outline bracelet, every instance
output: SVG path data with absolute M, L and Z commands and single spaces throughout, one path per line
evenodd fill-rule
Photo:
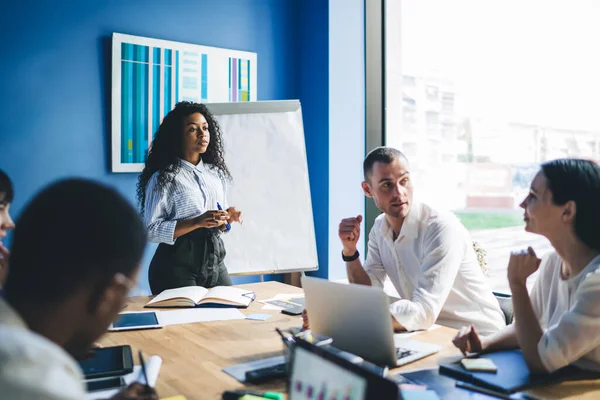
M 360 255 L 358 251 L 359 250 L 357 250 L 354 255 L 350 256 L 349 257 L 344 255 L 342 250 L 342 257 L 343 261 L 347 262 L 351 262 L 356 260 L 358 259 Z

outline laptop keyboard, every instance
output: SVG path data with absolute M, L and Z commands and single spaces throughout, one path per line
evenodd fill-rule
M 415 350 L 412 350 L 400 347 L 397 347 L 396 350 L 396 358 L 399 360 L 403 358 L 405 358 L 417 353 Z

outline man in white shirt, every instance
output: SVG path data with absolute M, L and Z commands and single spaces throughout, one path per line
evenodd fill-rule
M 82 372 L 75 359 L 84 358 L 93 342 L 103 334 L 122 308 L 130 288 L 134 285 L 146 241 L 145 229 L 135 209 L 114 190 L 88 181 L 72 179 L 51 185 L 35 197 L 22 212 L 15 230 L 9 262 L 10 267 L 0 306 L 0 397 L 13 400 L 35 399 L 39 400 L 72 399 L 81 400 L 87 398 Z M 139 384 L 133 384 L 119 393 L 114 399 L 158 399 L 155 390 Z
M 425 204 L 413 202 L 413 190 L 408 161 L 400 151 L 387 147 L 380 147 L 368 154 L 363 164 L 365 180 L 362 184 L 365 195 L 374 199 L 376 206 L 384 213 L 377 218 L 369 235 L 368 250 L 365 265 L 361 264 L 356 244 L 360 234 L 361 216 L 342 220 L 339 227 L 339 236 L 343 245 L 342 258 L 346 261 L 348 276 L 351 283 L 382 287 L 386 277 L 390 278 L 401 299 L 389 305 L 396 330 L 413 330 L 426 329 L 436 322 L 443 325 L 458 328 L 466 324 L 473 324 L 481 332 L 492 333 L 506 326 L 504 316 L 478 263 L 467 231 L 454 215 L 437 211 Z

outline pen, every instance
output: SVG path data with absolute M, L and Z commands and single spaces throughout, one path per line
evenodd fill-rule
M 295 341 L 293 335 L 285 336 L 282 331 L 278 328 L 276 327 L 275 329 L 276 331 L 281 337 L 286 347 L 290 347 L 291 345 L 295 344 Z
M 230 222 L 226 222 L 225 227 L 226 225 L 226 229 L 228 232 L 231 228 L 231 225 L 228 223 Z M 218 211 L 219 210 L 223 210 L 220 204 L 217 202 Z
M 506 394 L 496 391 L 468 383 L 459 381 L 456 381 L 455 387 L 478 392 L 502 399 L 514 399 L 533 400 L 537 400 L 537 398 L 526 394 L 521 392 L 512 394 L 513 395 Z
M 495 397 L 505 399 L 511 399 L 508 395 L 495 391 L 477 386 L 469 383 L 458 381 L 456 381 L 455 385 L 456 387 L 485 394 Z
M 145 381 L 145 386 L 148 387 L 149 387 L 149 383 L 147 375 L 145 366 L 145 362 L 143 358 L 142 352 L 143 351 L 139 350 L 139 355 L 142 373 Z

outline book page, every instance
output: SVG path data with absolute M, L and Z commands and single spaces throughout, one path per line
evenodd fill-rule
M 148 303 L 146 304 L 149 305 L 154 304 L 163 301 L 178 298 L 186 298 L 197 304 L 208 291 L 207 289 L 199 286 L 187 286 L 183 287 L 174 289 L 169 289 L 162 292 Z
M 212 298 L 225 300 L 234 303 L 247 304 L 250 299 L 242 295 L 252 292 L 249 290 L 223 286 L 218 286 L 209 290 L 204 297 L 204 299 Z

